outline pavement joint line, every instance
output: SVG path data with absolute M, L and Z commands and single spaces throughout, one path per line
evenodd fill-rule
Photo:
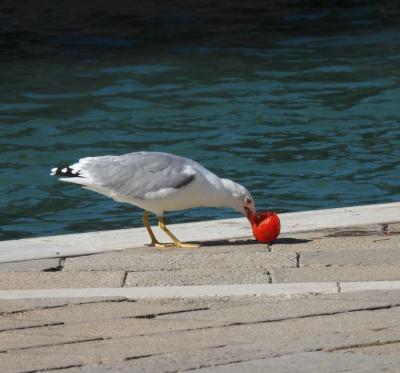
M 226 362 L 209 364 L 204 364 L 200 367 L 192 367 L 179 371 L 182 372 L 186 372 L 204 369 L 218 367 L 222 366 L 227 367 L 230 365 L 235 366 L 235 364 L 245 363 L 258 361 L 262 361 L 268 359 L 281 358 L 294 355 L 301 354 L 307 354 L 317 352 L 333 352 L 348 348 L 343 346 L 338 346 L 340 347 L 329 349 L 327 350 L 321 347 L 319 348 L 307 349 L 300 351 L 302 352 L 297 351 L 281 354 L 277 353 L 272 355 L 266 355 L 262 357 L 249 358 L 234 360 Z M 378 342 L 369 344 L 369 346 L 379 346 L 389 344 L 400 343 L 396 340 L 390 340 L 383 343 Z M 365 343 L 365 347 L 369 347 Z M 358 347 L 356 344 L 354 348 Z M 360 348 L 364 347 L 364 346 L 360 346 Z
M 193 331 L 213 329 L 215 330 L 218 329 L 234 327 L 239 326 L 244 326 L 261 324 L 272 323 L 276 323 L 295 320 L 312 318 L 319 317 L 331 316 L 350 313 L 372 311 L 386 310 L 400 307 L 400 304 L 388 304 L 384 305 L 358 307 L 350 309 L 315 313 L 305 314 L 289 317 L 276 318 L 256 320 L 257 321 L 230 322 L 221 325 L 205 326 L 189 328 L 180 330 L 175 332 L 176 333 L 188 332 Z M 160 335 L 159 331 L 146 334 L 148 336 Z
M 60 346 L 74 344 L 92 342 L 99 341 L 103 341 L 111 338 L 98 337 L 94 337 L 96 338 L 75 339 L 77 340 L 66 341 L 55 343 L 43 344 L 28 346 L 18 347 L 14 347 L 3 350 L 0 350 L 1 353 L 7 353 L 13 351 L 21 351 L 34 349 L 38 348 L 49 347 Z
M 127 277 L 129 272 L 128 271 L 124 271 L 123 278 L 122 276 L 121 283 L 121 288 L 123 288 L 125 286 Z
M 12 327 L 0 329 L 0 333 L 5 332 L 19 330 L 31 329 L 47 327 L 52 326 L 59 326 L 64 325 L 64 322 L 50 322 L 48 323 L 40 324 L 23 326 L 17 327 Z
M 122 250 L 129 248 L 140 248 L 145 246 L 149 239 L 145 228 L 126 229 L 114 230 L 23 239 L 0 241 L 0 263 L 5 263 L 37 259 L 56 258 L 66 258 L 76 256 L 95 254 L 104 252 Z M 281 221 L 281 233 L 293 233 L 374 224 L 388 224 L 399 221 L 400 211 L 400 202 L 382 204 L 346 207 L 332 209 L 316 210 L 279 214 Z M 192 240 L 194 236 L 197 241 L 205 242 L 216 241 L 228 241 L 234 239 L 242 239 L 252 237 L 251 228 L 246 218 L 236 218 L 232 219 L 214 220 L 169 225 L 175 234 L 185 241 Z
M 226 362 L 210 364 L 205 364 L 200 367 L 193 367 L 179 371 L 182 372 L 186 372 L 193 371 L 206 368 L 211 368 L 215 369 L 215 367 L 232 365 L 256 361 L 260 361 L 273 358 L 280 358 L 295 355 L 300 353 L 298 351 L 288 353 L 280 354 L 279 353 L 271 355 L 266 354 L 266 355 L 261 357 L 249 358 L 234 360 Z M 324 351 L 323 348 L 317 348 L 313 349 L 307 349 L 300 352 L 303 354 L 308 353 L 319 352 Z M 221 347 L 226 347 L 225 345 Z
M 87 301 L 71 303 L 66 302 L 66 303 L 56 305 L 36 306 L 29 307 L 10 311 L 0 311 L 0 316 L 19 314 L 21 314 L 39 310 L 44 310 L 69 307 L 72 303 L 75 306 L 82 306 L 90 304 L 109 303 L 113 303 L 130 302 L 134 303 L 136 301 L 124 298 L 110 300 L 106 298 L 92 301 Z M 28 299 L 30 298 L 25 298 Z M 0 331 L 1 333 L 1 328 Z
M 206 311 L 211 309 L 208 307 L 197 307 L 199 308 L 186 309 L 173 311 L 154 313 L 149 313 L 140 315 L 132 316 L 126 316 L 120 318 L 122 319 L 154 319 L 160 316 L 174 315 L 178 314 L 194 312 L 201 311 Z
M 342 346 L 325 350 L 328 352 L 334 352 L 347 349 L 362 348 L 368 347 L 381 346 L 400 343 L 400 339 L 395 339 L 393 340 L 386 340 L 382 341 L 378 340 L 374 342 L 362 343 L 347 345 Z
M 171 286 L 159 287 L 92 288 L 84 288 L 72 289 L 68 288 L 60 289 L 0 290 L 0 299 L 33 299 L 56 298 L 78 298 L 105 297 L 118 296 L 130 299 L 144 299 L 210 297 L 243 296 L 254 295 L 252 296 L 265 295 L 269 296 L 286 295 L 313 294 L 326 294 L 339 293 L 343 293 L 376 290 L 400 290 L 400 281 L 366 281 L 364 282 L 313 282 L 250 284 L 222 285 Z

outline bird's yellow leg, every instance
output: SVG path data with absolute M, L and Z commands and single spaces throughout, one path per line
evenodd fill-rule
M 201 245 L 198 244 L 184 243 L 177 239 L 173 233 L 166 227 L 163 217 L 158 217 L 158 224 L 161 230 L 162 229 L 173 241 L 175 246 L 181 248 L 197 248 Z
M 144 211 L 143 216 L 143 223 L 146 228 L 147 231 L 150 236 L 151 240 L 151 244 L 149 245 L 162 248 L 169 247 L 173 246 L 173 244 L 165 243 L 160 243 L 156 238 L 153 232 L 149 223 L 148 216 L 148 211 Z

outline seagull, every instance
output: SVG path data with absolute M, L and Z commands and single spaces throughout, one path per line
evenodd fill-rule
M 224 207 L 231 208 L 249 217 L 256 213 L 254 202 L 250 192 L 243 186 L 231 180 L 219 177 L 195 161 L 187 158 L 167 153 L 141 151 L 115 156 L 111 155 L 81 158 L 77 163 L 68 166 L 56 167 L 51 170 L 51 175 L 59 176 L 61 181 L 78 184 L 85 188 L 110 197 L 116 201 L 131 204 L 143 209 L 143 222 L 151 239 L 150 245 L 160 248 L 172 247 L 189 248 L 199 247 L 199 245 L 180 241 L 175 236 L 166 226 L 164 220 L 164 212 L 181 210 L 196 207 Z M 158 225 L 171 239 L 174 243 L 162 243 L 158 241 L 153 232 L 149 223 L 149 212 L 156 214 L 158 221 Z

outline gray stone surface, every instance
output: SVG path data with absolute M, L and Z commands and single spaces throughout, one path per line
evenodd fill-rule
M 311 293 L 293 296 L 254 296 L 139 300 L 134 302 L 123 298 L 21 300 L 0 302 L 0 370 L 6 372 L 49 371 L 70 373 L 85 372 L 166 372 L 190 370 L 232 372 L 251 371 L 298 372 L 372 371 L 398 372 L 400 361 L 400 290 L 369 291 L 318 295 Z M 241 240 L 235 243 L 215 242 L 196 250 L 140 248 L 66 259 L 63 267 L 54 272 L 43 272 L 49 264 L 27 261 L 14 270 L 0 273 L 0 288 L 75 288 L 136 286 L 250 283 L 269 282 L 269 272 L 277 282 L 325 281 L 346 281 L 400 280 L 400 236 L 394 233 L 386 235 L 381 224 L 366 227 L 342 228 L 282 235 L 269 253 L 267 246 Z
M 24 272 L 22 275 L 21 272 L 0 272 L 0 290 L 17 289 L 37 289 L 60 288 L 76 288 L 99 287 L 120 287 L 125 276 L 124 272 L 120 271 L 111 272 L 105 271 L 82 271 L 78 272 Z
M 189 313 L 176 313 L 158 316 L 158 318 L 178 320 L 185 320 L 189 319 L 198 320 L 207 320 L 222 321 L 227 324 L 234 323 L 240 323 L 244 318 L 251 323 L 280 321 L 286 319 L 300 318 L 315 315 L 325 315 L 363 310 L 371 308 L 383 308 L 393 305 L 400 306 L 400 291 L 391 291 L 387 292 L 369 292 L 363 293 L 364 297 L 352 294 L 319 295 L 317 296 L 300 296 L 293 299 L 267 299 L 263 302 L 251 303 L 235 303 L 229 302 L 223 307 L 212 307 L 208 310 L 193 311 Z
M 384 248 L 377 250 L 372 250 L 368 252 L 368 255 L 365 255 L 365 250 L 360 248 L 361 249 L 333 250 L 328 250 L 310 251 L 301 253 L 299 263 L 300 267 L 308 267 L 312 266 L 317 267 L 344 266 L 348 265 L 353 266 L 368 266 L 385 265 L 383 264 L 391 265 L 394 263 L 400 263 L 400 246 L 393 248 Z
M 272 283 L 279 282 L 319 282 L 342 281 L 369 281 L 398 280 L 400 277 L 400 264 L 394 265 L 381 265 L 359 266 L 343 266 L 321 267 L 288 268 L 283 268 L 271 270 Z
M 400 234 L 400 223 L 392 223 L 388 225 L 389 230 L 388 228 L 389 233 L 397 235 Z
M 247 324 L 244 319 L 241 325 L 196 329 L 185 331 L 119 338 L 65 344 L 47 347 L 34 347 L 20 351 L 21 355 L 27 352 L 40 355 L 47 352 L 53 355 L 57 350 L 61 355 L 75 356 L 78 360 L 91 361 L 100 356 L 104 366 L 122 363 L 127 366 L 146 369 L 150 371 L 172 371 L 178 368 L 182 370 L 197 368 L 212 363 L 228 364 L 238 360 L 249 360 L 323 349 L 333 351 L 359 343 L 371 345 L 378 340 L 380 344 L 391 344 L 394 336 L 400 331 L 393 323 L 398 316 L 392 309 L 324 316 L 308 317 L 278 322 L 255 323 Z M 374 324 L 376 331 L 368 330 L 365 325 Z M 303 330 L 308 330 L 308 333 L 302 333 Z
M 8 351 L 0 354 L 0 366 L 8 366 L 10 373 L 32 369 L 58 369 L 64 366 L 75 367 L 75 371 L 122 372 L 136 371 L 159 372 L 193 369 L 216 365 L 235 367 L 235 362 L 259 359 L 268 360 L 280 355 L 289 356 L 322 349 L 326 353 L 338 353 L 357 347 L 391 346 L 395 357 L 394 346 L 400 331 L 399 323 L 400 319 L 399 291 L 295 297 L 291 299 L 260 297 L 127 302 L 123 301 L 72 304 L 3 315 L 3 321 L 24 321 L 17 329 L 0 332 L 0 351 Z M 358 360 L 347 359 L 352 353 L 339 358 L 344 367 L 358 368 Z M 267 363 L 273 367 L 285 366 L 284 362 L 274 360 Z M 397 359 L 385 359 L 389 367 L 396 367 Z M 382 355 L 378 352 L 361 351 L 368 356 Z M 327 359 L 326 367 L 334 366 L 334 361 Z M 300 356 L 301 366 L 307 367 L 306 361 Z M 36 327 L 23 327 L 35 321 Z M 47 325 L 57 321 L 60 325 Z M 55 359 L 57 355 L 67 358 Z M 319 358 L 315 356 L 315 365 Z M 376 359 L 377 363 L 383 359 Z
M 64 271 L 127 271 L 134 272 L 192 269 L 200 269 L 209 270 L 217 268 L 253 268 L 296 267 L 296 254 L 294 251 L 281 253 L 277 252 L 272 253 L 267 250 L 265 245 L 257 244 L 221 246 L 202 247 L 198 249 L 187 250 L 179 249 L 169 249 L 161 250 L 153 248 L 133 249 L 84 257 L 72 258 L 67 258 L 64 265 Z
M 0 351 L 9 351 L 37 347 L 50 344 L 51 345 L 76 343 L 81 341 L 112 338 L 116 339 L 129 338 L 136 336 L 178 332 L 182 330 L 199 329 L 206 327 L 213 327 L 223 324 L 215 321 L 175 320 L 132 318 L 95 321 L 87 321 L 83 324 L 71 323 L 64 324 L 58 323 L 45 323 L 41 325 L 37 323 L 32 325 L 14 325 L 14 329 L 3 330 L 0 341 Z
M 61 355 L 58 353 L 54 353 L 36 354 L 25 351 L 25 353 L 16 352 L 16 353 L 11 352 L 0 354 L 0 365 L 2 368 L 2 372 L 7 373 L 36 372 L 44 371 L 43 369 L 47 370 L 47 367 L 62 372 L 60 369 L 83 365 L 84 364 L 92 364 L 94 365 L 100 362 L 100 359 L 95 359 L 91 361 L 87 359 L 85 360 L 75 356 Z
M 366 366 L 373 371 L 388 371 L 387 369 L 395 368 L 400 370 L 400 356 L 393 356 L 388 358 L 387 356 L 370 356 L 360 353 L 355 352 L 351 354 L 341 353 L 319 352 L 303 352 L 263 359 L 259 359 L 204 368 L 195 371 L 199 373 L 240 373 L 244 372 L 263 373 L 271 371 L 275 372 L 288 373 L 296 372 L 300 373 L 319 372 L 326 372 L 324 373 L 334 372 L 353 371 L 356 369 L 364 369 Z
M 370 369 L 367 371 L 376 372 L 382 371 L 389 372 L 398 372 L 400 365 L 400 356 L 370 356 L 359 352 L 346 353 L 316 352 L 308 352 L 292 353 L 287 355 L 264 358 L 257 358 L 253 359 L 249 356 L 247 361 L 238 359 L 234 362 L 223 362 L 222 359 L 214 364 L 210 362 L 205 361 L 203 366 L 207 366 L 206 368 L 192 369 L 196 372 L 202 373 L 209 372 L 278 372 L 287 373 L 298 372 L 302 373 L 317 372 L 328 372 L 359 371 L 365 372 L 365 369 Z M 75 373 L 79 372 L 86 373 L 96 373 L 114 372 L 125 373 L 136 371 L 152 372 L 157 371 L 161 372 L 164 371 L 160 365 L 154 364 L 153 371 L 149 366 L 145 366 L 140 360 L 137 362 L 129 362 L 117 364 L 112 367 L 108 366 L 88 366 L 80 368 L 64 370 L 67 373 Z M 180 356 L 172 354 L 164 354 L 165 366 L 170 366 L 173 358 L 180 360 Z M 199 359 L 201 352 L 197 351 L 191 356 L 186 356 L 188 360 L 189 365 L 191 360 Z M 226 348 L 220 348 L 220 350 L 225 350 L 225 354 L 234 353 Z M 147 362 L 156 360 L 156 358 L 148 357 Z M 207 350 L 202 353 L 212 355 L 211 351 Z M 233 355 L 229 358 L 233 361 Z M 258 355 L 255 351 L 253 355 Z
M 128 273 L 125 283 L 125 287 L 148 286 L 160 286 L 183 285 L 226 284 L 233 284 L 270 283 L 270 278 L 268 270 L 261 268 L 256 269 L 248 268 L 218 268 L 214 271 L 200 269 L 186 269 L 167 271 L 155 271 L 133 272 Z
M 0 262 L 8 262 L 32 259 L 55 258 L 92 254 L 98 252 L 112 251 L 131 247 L 140 248 L 148 241 L 148 235 L 145 228 L 119 230 L 34 238 L 29 239 L 5 241 L 0 241 Z M 400 202 L 393 203 L 357 206 L 341 208 L 280 214 L 282 233 L 292 233 L 331 228 L 348 227 L 358 225 L 382 224 L 398 222 Z M 184 241 L 197 240 L 204 241 L 248 238 L 252 237 L 250 227 L 246 218 L 196 222 L 188 224 L 177 224 L 170 227 L 174 233 Z
M 353 249 L 362 249 L 367 255 L 369 250 L 395 249 L 400 247 L 400 235 L 392 235 L 388 236 L 383 233 L 379 234 L 362 235 L 356 230 L 352 236 L 352 231 L 346 231 L 342 232 L 332 231 L 309 232 L 305 234 L 290 235 L 277 240 L 277 241 L 272 247 L 272 252 L 278 252 L 295 251 L 299 252 L 312 251 L 339 250 L 347 251 Z
M 7 263 L 0 263 L 0 272 L 10 272 L 14 271 L 18 272 L 39 271 L 49 271 L 58 270 L 61 265 L 62 259 L 53 258 L 49 259 L 44 259 L 24 261 Z
M 94 321 L 114 319 L 129 318 L 151 319 L 156 313 L 177 313 L 195 310 L 199 308 L 207 308 L 207 301 L 189 302 L 175 302 L 171 301 L 157 302 L 135 302 L 124 300 L 122 301 L 118 300 L 116 301 L 102 301 L 62 305 L 55 307 L 49 307 L 43 306 L 40 308 L 2 315 L 2 321 L 24 320 L 36 323 L 41 322 L 44 324 L 48 322 L 77 322 Z
M 31 299 L 9 300 L 3 299 L 0 303 L 0 315 L 14 313 L 20 313 L 28 311 L 32 311 L 36 309 L 57 308 L 75 304 L 79 305 L 84 304 L 88 304 L 102 302 L 118 302 L 127 299 L 119 297 L 106 297 L 96 298 L 93 297 L 89 298 L 62 298 L 40 299 Z

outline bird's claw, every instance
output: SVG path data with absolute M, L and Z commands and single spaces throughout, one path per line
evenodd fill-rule
M 198 244 L 184 243 L 180 243 L 176 245 L 176 247 L 181 248 L 189 248 L 187 249 L 194 248 L 198 248 L 201 246 Z
M 164 243 L 156 242 L 152 242 L 148 244 L 145 245 L 149 247 L 164 248 L 173 247 L 176 245 L 173 243 Z
M 195 248 L 199 248 L 200 246 L 199 244 L 195 244 L 179 242 L 173 243 L 168 243 L 153 242 L 147 246 L 150 246 L 155 247 L 160 249 L 171 248 L 183 248 L 188 249 Z

